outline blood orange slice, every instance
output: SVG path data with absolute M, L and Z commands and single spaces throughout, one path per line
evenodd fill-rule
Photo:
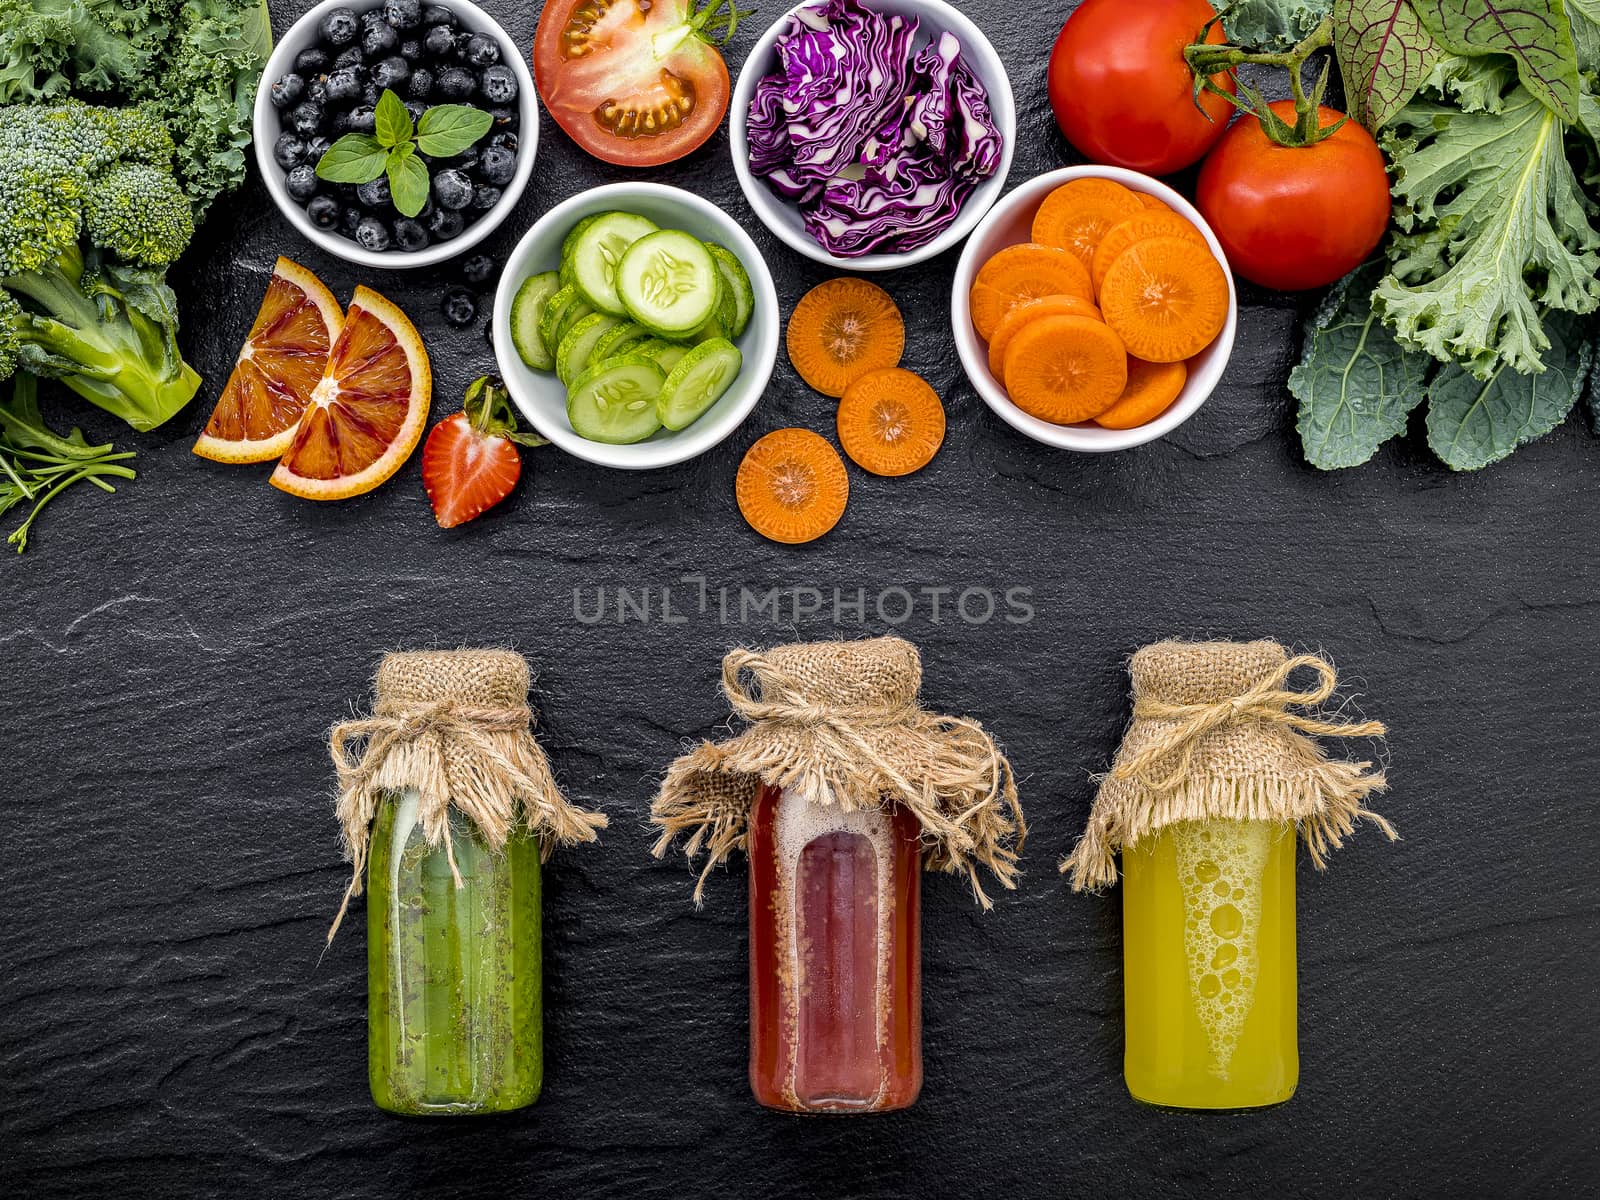
M 213 413 L 193 449 L 201 457 L 224 463 L 257 463 L 279 458 L 287 449 L 325 366 L 329 350 L 343 325 L 343 313 L 331 291 L 312 272 L 282 256 L 276 262 L 265 297 Z
M 413 452 L 425 428 L 431 400 L 431 372 L 426 351 L 414 326 L 399 308 L 371 289 L 357 286 L 341 333 L 330 350 L 323 376 L 314 387 L 309 404 L 270 482 L 282 490 L 311 500 L 339 500 L 365 494 L 392 476 Z

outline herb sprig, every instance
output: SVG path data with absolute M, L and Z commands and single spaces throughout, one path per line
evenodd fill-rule
M 323 154 L 316 166 L 317 177 L 335 183 L 364 184 L 387 174 L 393 206 L 406 217 L 415 217 L 427 203 L 430 185 L 429 171 L 419 155 L 437 159 L 460 155 L 488 133 L 494 121 L 489 113 L 468 105 L 450 104 L 430 107 L 414 125 L 410 111 L 392 90 L 384 90 L 376 106 L 374 133 L 345 133 Z

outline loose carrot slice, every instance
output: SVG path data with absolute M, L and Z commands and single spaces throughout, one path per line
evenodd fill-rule
M 1004 354 L 1014 336 L 1031 320 L 1044 316 L 1067 315 L 1083 316 L 1101 320 L 1100 310 L 1088 301 L 1076 296 L 1060 295 L 1043 297 L 1012 308 L 1002 320 L 989 340 L 989 366 L 996 380 L 1004 380 Z
M 830 531 L 842 517 L 848 500 L 848 475 L 839 454 L 823 437 L 806 429 L 788 428 L 771 432 L 753 444 L 743 460 L 736 476 L 736 497 L 741 513 L 756 532 L 778 543 L 797 544 L 813 541 Z
M 932 460 L 942 443 L 946 430 L 946 416 L 935 389 L 913 372 L 896 368 L 869 373 L 851 384 L 838 406 L 837 425 L 840 442 L 847 455 L 861 468 L 880 476 L 905 476 L 923 468 Z
M 1139 427 L 1157 418 L 1175 402 L 1187 381 L 1188 369 L 1184 363 L 1151 363 L 1129 356 L 1127 382 L 1122 395 L 1111 408 L 1094 419 L 1095 423 L 1107 429 L 1124 430 Z
M 1032 227 L 1032 241 L 1065 249 L 1073 253 L 1086 268 L 1091 267 L 1095 249 L 1102 237 L 1114 226 L 1143 210 L 1143 204 L 1137 193 L 1111 180 L 1094 178 L 1071 180 L 1048 195 L 1035 215 Z
M 1157 210 L 1176 211 L 1162 200 L 1150 193 L 1137 193 L 1143 205 L 1148 209 Z
M 1215 340 L 1226 322 L 1229 300 L 1226 275 L 1208 247 L 1179 237 L 1157 236 L 1136 243 L 1120 255 L 1107 271 L 1099 299 L 1105 321 L 1121 338 L 1130 354 L 1150 362 L 1177 362 L 1191 357 Z
M 1109 409 L 1123 393 L 1127 377 L 1127 355 L 1119 338 L 1108 326 L 1091 318 L 1078 316 L 1054 316 L 1029 322 L 1013 339 L 1005 357 L 1005 377 L 1011 399 L 1026 413 L 1055 424 L 1071 424 L 1092 419 Z
M 1156 236 L 1173 236 L 1190 240 L 1202 246 L 1206 245 L 1204 238 L 1191 222 L 1169 208 L 1145 210 L 1113 227 L 1101 241 L 1096 250 L 1091 270 L 1092 278 L 1097 294 L 1103 285 L 1105 275 L 1116 258 L 1135 242 Z
M 1093 302 L 1092 282 L 1088 270 L 1071 253 L 1056 247 L 1026 243 L 1005 248 L 988 260 L 978 273 L 970 294 L 972 318 L 978 333 L 987 341 L 1004 317 L 1016 305 L 1049 295 L 1071 294 Z
M 860 278 L 844 277 L 825 282 L 805 294 L 790 317 L 786 338 L 789 357 L 804 381 L 820 393 L 839 398 L 853 380 L 870 371 L 894 367 L 899 364 L 905 345 L 905 325 L 900 311 L 888 293 L 876 285 Z

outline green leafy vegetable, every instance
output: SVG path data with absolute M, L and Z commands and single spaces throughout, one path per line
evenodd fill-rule
M 1455 470 L 1475 470 L 1506 457 L 1520 445 L 1549 433 L 1569 415 L 1583 390 L 1591 365 L 1591 350 L 1576 319 L 1564 314 L 1552 314 L 1545 327 L 1550 339 L 1545 372 L 1537 375 L 1519 374 L 1502 365 L 1482 380 L 1453 364 L 1441 369 L 1429 389 L 1429 409 L 1426 423 L 1429 446 L 1448 465 Z
M 1523 86 L 1569 125 L 1578 119 L 1579 70 L 1572 34 L 1561 0 L 1411 0 L 1414 9 L 1443 47 L 1455 54 L 1474 57 L 1498 52 L 1514 59 Z
M 1289 49 L 1312 32 L 1329 13 L 1333 0 L 1238 0 L 1234 4 L 1223 0 L 1212 0 L 1212 7 L 1221 14 L 1225 33 L 1232 44 L 1263 49 Z
M 1501 365 L 1526 373 L 1542 370 L 1542 353 L 1551 345 L 1540 324 L 1542 308 L 1585 314 L 1599 307 L 1600 236 L 1589 223 L 1586 200 L 1564 149 L 1565 128 L 1553 111 L 1517 85 L 1499 99 L 1499 108 L 1474 113 L 1431 99 L 1417 99 L 1400 114 L 1385 141 L 1396 170 L 1397 221 L 1402 231 L 1390 246 L 1393 274 L 1376 289 L 1376 304 L 1401 343 L 1464 366 L 1479 379 L 1490 379 Z
M 1324 470 L 1352 467 L 1368 461 L 1382 443 L 1405 430 L 1409 413 L 1423 400 L 1426 380 L 1434 365 L 1430 357 L 1402 347 L 1379 319 L 1371 304 L 1371 291 L 1385 271 L 1382 260 L 1374 260 L 1337 284 L 1308 325 L 1303 360 L 1290 372 L 1289 389 L 1299 402 L 1298 429 L 1307 461 Z
M 1440 54 L 1440 48 L 1408 0 L 1335 0 L 1333 11 L 1335 52 L 1345 87 L 1346 106 L 1350 116 L 1376 133 L 1404 108 L 1428 76 Z
M 387 173 L 393 206 L 405 216 L 415 217 L 426 204 L 429 192 L 429 174 L 418 153 L 441 159 L 462 153 L 485 135 L 494 124 L 489 113 L 464 105 L 439 105 L 424 111 L 419 125 L 414 128 L 409 111 L 393 91 L 385 89 L 376 107 L 374 134 L 344 134 L 320 157 L 315 170 L 319 177 L 332 182 L 363 184 Z
M 1600 68 L 1600 0 L 1565 0 L 1565 9 L 1569 20 L 1580 71 L 1594 71 Z

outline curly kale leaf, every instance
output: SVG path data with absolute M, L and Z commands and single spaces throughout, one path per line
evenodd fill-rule
M 1514 59 L 1522 85 L 1568 124 L 1576 121 L 1580 79 L 1572 32 L 1561 0 L 1411 0 L 1412 6 L 1443 47 L 1455 54 L 1469 56 L 1504 54 Z
M 1233 4 L 1223 0 L 1212 0 L 1212 7 L 1222 14 L 1224 30 L 1230 42 L 1236 45 L 1262 50 L 1286 50 L 1311 33 L 1330 12 L 1333 0 L 1237 0 Z
M 1501 366 L 1523 373 L 1538 373 L 1551 343 L 1540 322 L 1543 309 L 1585 314 L 1600 308 L 1600 236 L 1589 222 L 1588 206 L 1564 148 L 1566 128 L 1554 111 L 1517 85 L 1481 113 L 1428 99 L 1415 100 L 1400 114 L 1384 143 L 1395 165 L 1396 221 L 1402 231 L 1390 243 L 1392 274 L 1375 289 L 1375 304 L 1401 343 L 1447 362 L 1458 362 L 1479 380 L 1490 380 Z

